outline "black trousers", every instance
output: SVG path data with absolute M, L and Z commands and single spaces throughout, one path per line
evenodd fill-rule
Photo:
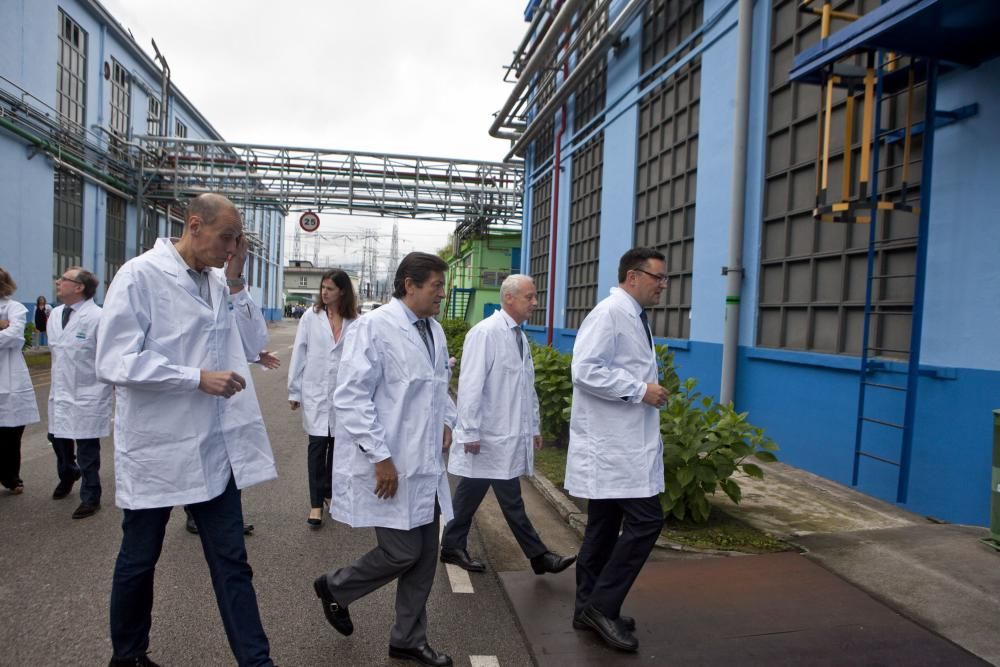
M 609 618 L 618 618 L 624 600 L 648 557 L 662 528 L 663 513 L 657 496 L 640 499 L 591 499 L 588 504 L 588 520 L 576 567 L 577 586 L 575 608 L 577 615 L 590 605 Z
M 66 482 L 82 478 L 80 489 L 81 504 L 98 505 L 101 499 L 102 491 L 99 474 L 100 468 L 100 440 L 96 438 L 75 440 L 64 438 L 57 438 L 50 433 L 47 437 L 51 443 L 57 459 L 57 473 L 60 481 Z
M 462 477 L 457 487 L 453 501 L 455 517 L 446 525 L 441 542 L 442 549 L 466 549 L 468 535 L 473 517 L 489 489 L 492 487 L 507 523 L 526 557 L 530 559 L 546 553 L 547 549 L 535 530 L 526 514 L 522 497 L 519 477 L 509 480 L 483 479 Z
M 310 503 L 312 508 L 322 508 L 324 499 L 332 497 L 332 467 L 334 438 L 329 435 L 325 437 L 309 435 L 307 461 Z
M 23 484 L 19 475 L 21 460 L 21 441 L 25 425 L 10 427 L 0 427 L 0 484 L 9 489 L 13 489 Z

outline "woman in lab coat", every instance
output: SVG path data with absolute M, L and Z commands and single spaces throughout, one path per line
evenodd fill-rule
M 38 422 L 39 416 L 34 391 L 22 352 L 27 310 L 22 304 L 10 298 L 16 289 L 16 283 L 8 272 L 0 266 L 0 483 L 13 494 L 23 493 L 23 482 L 20 478 L 21 440 L 26 424 Z
M 323 503 L 330 498 L 335 419 L 333 411 L 332 398 L 343 348 L 343 336 L 357 315 L 357 301 L 352 282 L 347 274 L 339 269 L 331 269 L 322 276 L 318 302 L 306 311 L 299 320 L 288 377 L 288 400 L 292 410 L 303 409 L 303 426 L 309 440 L 307 457 L 309 489 L 311 508 L 307 522 L 310 527 L 316 529 L 321 528 Z

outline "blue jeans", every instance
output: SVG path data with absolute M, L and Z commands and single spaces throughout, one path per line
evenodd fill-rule
M 220 612 L 231 649 L 241 667 L 272 667 L 268 641 L 262 626 L 245 547 L 240 493 L 231 477 L 229 483 L 221 495 L 209 501 L 188 505 L 196 522 Z M 172 507 L 137 510 L 124 510 L 122 542 L 114 572 L 110 606 L 110 620 L 113 651 L 116 658 L 131 658 L 143 655 L 148 650 L 155 567 L 161 552 L 166 527 Z

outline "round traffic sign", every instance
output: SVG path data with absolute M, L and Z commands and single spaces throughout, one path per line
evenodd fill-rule
M 314 232 L 318 229 L 320 222 L 319 215 L 311 211 L 307 211 L 300 216 L 299 224 L 302 229 L 307 232 Z

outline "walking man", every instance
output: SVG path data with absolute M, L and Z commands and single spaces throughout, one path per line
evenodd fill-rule
M 72 515 L 72 519 L 84 519 L 99 511 L 102 494 L 100 478 L 100 438 L 110 436 L 113 400 L 113 387 L 97 380 L 95 368 L 98 330 L 102 310 L 93 301 L 99 282 L 93 273 L 79 267 L 70 267 L 55 281 L 56 294 L 61 304 L 54 309 L 48 323 L 48 335 L 51 354 L 51 384 L 48 402 L 48 437 L 55 452 L 59 482 L 52 494 L 53 499 L 61 499 L 69 495 L 75 482 L 82 477 L 80 489 L 80 503 Z
M 574 628 L 595 630 L 609 646 L 632 653 L 638 649 L 634 619 L 620 615 L 622 604 L 653 547 L 664 522 L 658 494 L 664 490 L 663 454 L 658 411 L 667 401 L 667 391 L 658 384 L 658 368 L 645 308 L 656 306 L 667 283 L 664 255 L 650 248 L 634 248 L 621 257 L 618 270 L 619 285 L 585 317 L 575 340 L 572 363 L 573 395 L 565 485 L 571 495 L 588 499 L 588 520 L 578 560 Z
M 440 514 L 451 520 L 452 508 L 442 449 L 448 449 L 456 416 L 454 404 L 448 394 L 449 368 L 443 329 L 434 319 L 444 295 L 446 263 L 435 255 L 414 251 L 401 260 L 394 278 L 393 300 L 358 319 L 345 334 L 343 354 L 333 399 L 336 418 L 331 517 L 353 527 L 374 527 L 377 546 L 350 565 L 315 579 L 314 588 L 329 623 L 341 634 L 350 635 L 354 629 L 348 608 L 354 601 L 397 579 L 394 625 L 390 632 L 388 653 L 391 658 L 411 660 L 437 667 L 452 665 L 452 659 L 428 645 L 426 604 L 436 572 Z
M 485 571 L 484 564 L 471 558 L 467 550 L 467 538 L 473 517 L 488 490 L 492 487 L 508 525 L 536 574 L 562 572 L 576 560 L 575 556 L 563 557 L 549 551 L 538 535 L 526 514 L 521 494 L 520 475 L 533 474 L 533 450 L 541 447 L 538 401 L 534 385 L 534 371 L 529 344 L 519 325 L 529 319 L 537 304 L 536 289 L 530 276 L 515 274 L 506 278 L 501 285 L 501 309 L 469 329 L 464 342 L 458 393 L 458 422 L 455 432 L 456 447 L 450 453 L 449 472 L 461 477 L 454 498 L 455 518 L 447 524 L 442 538 L 441 561 L 454 564 L 473 572 Z
M 269 645 L 261 623 L 245 547 L 240 489 L 277 477 L 273 457 L 249 371 L 248 360 L 257 359 L 266 344 L 267 330 L 259 309 L 248 295 L 241 274 L 248 248 L 241 218 L 233 203 L 221 195 L 202 194 L 189 202 L 182 239 L 158 238 L 153 249 L 126 263 L 114 278 L 104 305 L 97 351 L 97 377 L 116 386 L 115 467 L 117 504 L 124 510 L 122 542 L 114 572 L 110 608 L 113 656 L 110 665 L 155 665 L 147 656 L 153 599 L 154 573 L 172 506 L 189 505 L 196 523 L 230 647 L 240 666 L 270 666 Z

